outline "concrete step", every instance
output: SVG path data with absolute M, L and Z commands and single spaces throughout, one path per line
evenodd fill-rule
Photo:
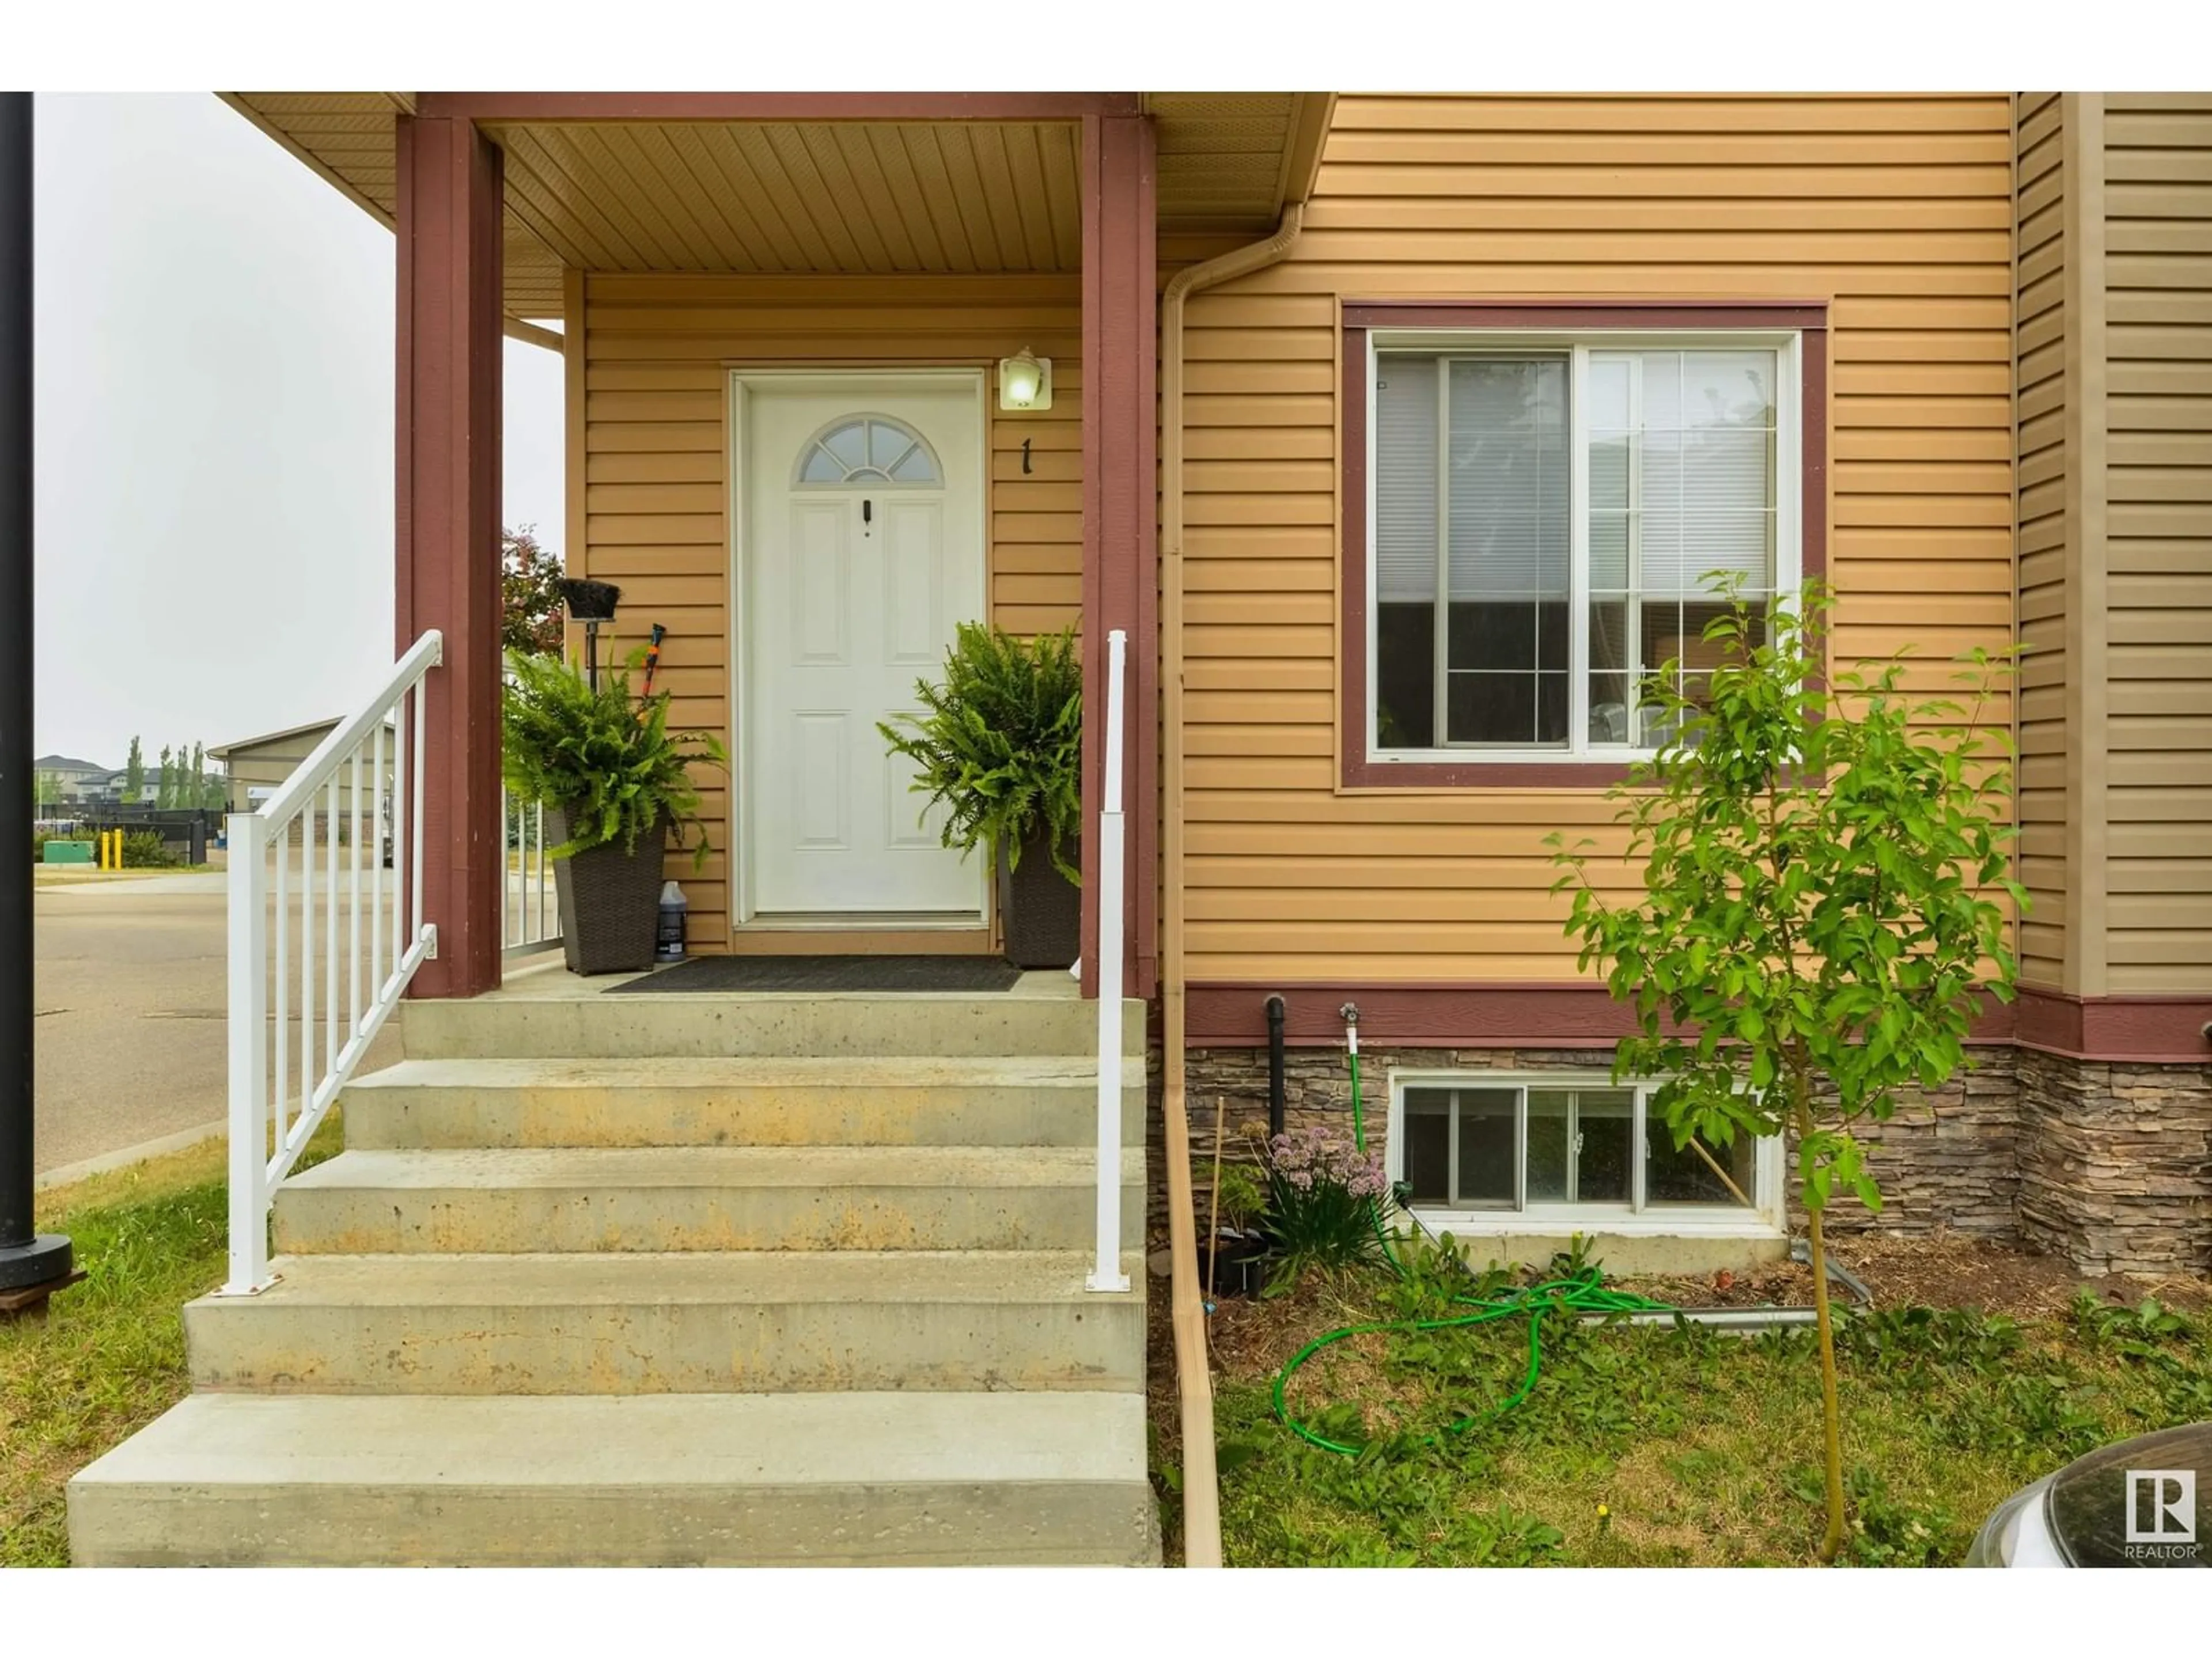
M 1078 1058 L 919 1056 L 410 1060 L 353 1080 L 343 1095 L 347 1145 L 374 1149 L 488 1147 L 870 1145 L 876 1146 L 1091 1146 L 1095 1135 L 1096 1060 Z M 1136 1055 L 1123 1060 L 1123 1144 L 1142 1145 L 1145 1104 L 1144 1060 Z
M 1081 1252 L 718 1252 L 664 1254 L 278 1256 L 276 1284 L 255 1297 L 202 1297 L 184 1311 L 196 1387 L 333 1394 L 602 1395 L 835 1390 L 1138 1389 L 1143 1386 L 1143 1261 L 1133 1251 L 1122 1262 L 1134 1288 L 1127 1293 L 1090 1293 L 1084 1287 L 1090 1259 Z
M 696 1146 L 691 1148 L 349 1151 L 288 1181 L 276 1199 L 275 1248 L 293 1254 L 745 1251 L 1083 1250 L 1095 1237 L 1096 1151 L 1076 1147 Z M 1122 1247 L 1139 1248 L 1144 1218 L 1143 1152 L 1123 1151 Z
M 196 1395 L 79 1474 L 67 1489 L 72 1555 L 78 1565 L 1157 1565 L 1160 1545 L 1146 1468 L 1142 1394 L 903 1394 L 665 1395 L 652 1398 L 370 1398 Z
M 409 1059 L 495 1059 L 640 1057 L 1069 1056 L 1097 1052 L 1097 1005 L 1073 996 L 932 994 L 727 994 L 705 995 L 649 993 L 545 998 L 499 996 L 410 1002 L 403 1015 L 404 1048 Z M 1124 1054 L 1144 1054 L 1145 1005 L 1132 999 L 1124 1004 Z

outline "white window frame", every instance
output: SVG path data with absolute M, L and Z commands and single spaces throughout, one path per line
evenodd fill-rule
M 1776 354 L 1776 478 L 1775 594 L 1795 603 L 1802 580 L 1802 335 L 1799 330 L 1604 330 L 1540 331 L 1473 329 L 1370 329 L 1366 339 L 1365 514 L 1366 731 L 1359 738 L 1370 764 L 1613 765 L 1650 757 L 1656 750 L 1647 744 L 1593 744 L 1589 738 L 1589 471 L 1586 391 L 1592 351 L 1772 349 Z M 1382 747 L 1376 741 L 1379 718 L 1376 384 L 1383 353 L 1408 351 L 1468 356 L 1552 353 L 1569 362 L 1570 565 L 1567 742 L 1559 745 Z M 1440 452 L 1438 479 L 1446 472 Z
M 1428 1231 L 1464 1237 L 1559 1231 L 1602 1232 L 1639 1236 L 1771 1238 L 1786 1237 L 1784 1148 L 1781 1136 L 1763 1137 L 1754 1144 L 1751 1210 L 1729 1206 L 1648 1203 L 1645 1194 L 1650 1098 L 1663 1079 L 1641 1078 L 1613 1082 L 1608 1071 L 1565 1072 L 1393 1068 L 1388 1074 L 1386 1176 L 1394 1183 L 1405 1180 L 1405 1099 L 1408 1089 L 1516 1090 L 1515 1203 L 1509 1206 L 1451 1206 L 1425 1204 L 1411 1206 L 1415 1218 Z M 1526 1198 L 1528 1098 L 1528 1091 L 1620 1090 L 1632 1090 L 1632 1197 L 1628 1204 L 1528 1202 Z

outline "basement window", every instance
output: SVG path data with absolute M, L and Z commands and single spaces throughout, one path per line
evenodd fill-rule
M 1668 1129 L 1650 1109 L 1656 1082 L 1613 1084 L 1590 1076 L 1456 1073 L 1393 1074 L 1387 1163 L 1389 1176 L 1410 1188 L 1408 1204 L 1431 1226 L 1466 1233 L 1547 1223 L 1651 1231 L 1769 1230 L 1778 1224 L 1779 1142 L 1739 1138 L 1730 1147 L 1674 1146 Z

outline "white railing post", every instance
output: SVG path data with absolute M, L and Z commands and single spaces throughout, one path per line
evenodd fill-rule
M 268 1285 L 266 1223 L 267 1000 L 267 918 L 262 876 L 265 853 L 262 820 L 253 813 L 228 814 L 227 877 L 228 922 L 228 992 L 229 1170 L 229 1261 L 226 1294 L 250 1294 Z
M 1123 809 L 1125 630 L 1109 633 L 1103 810 L 1098 828 L 1098 1041 L 1096 1255 L 1086 1287 L 1092 1291 L 1127 1291 L 1131 1281 L 1121 1269 L 1123 915 L 1126 885 Z
M 222 1294 L 254 1294 L 272 1281 L 267 1237 L 269 1205 L 399 1001 L 421 963 L 434 953 L 435 924 L 424 919 L 421 886 L 425 676 L 441 662 L 441 636 L 430 631 L 402 657 L 374 702 L 333 731 L 258 812 L 230 815 L 228 876 L 228 1267 Z M 374 912 L 381 902 L 380 848 L 364 847 L 363 758 L 372 756 L 380 773 L 385 721 L 404 714 L 413 699 L 413 733 L 398 720 L 399 748 L 410 775 L 404 830 L 411 927 L 402 919 L 401 895 L 395 893 L 391 974 L 380 974 L 381 915 L 365 915 L 360 861 L 374 856 L 367 904 Z M 289 1111 L 291 988 L 289 843 L 295 824 L 301 833 L 298 1110 Z M 324 833 L 320 927 L 317 921 L 317 818 Z M 343 892 L 339 842 L 350 836 Z M 371 946 L 366 980 L 361 948 L 365 926 Z M 354 790 L 349 805 L 340 799 L 343 787 Z
M 427 737 L 427 695 L 424 684 L 418 679 L 411 693 L 414 734 L 410 752 L 412 774 L 408 790 L 410 807 L 410 926 L 408 936 L 410 942 L 424 938 L 423 854 L 422 842 L 424 816 L 423 786 Z M 428 935 L 429 956 L 435 957 L 435 932 Z

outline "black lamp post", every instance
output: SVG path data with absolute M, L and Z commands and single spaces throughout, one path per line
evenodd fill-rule
M 33 708 L 33 99 L 29 93 L 0 93 L 0 1307 L 35 1303 L 71 1278 L 73 1251 L 66 1237 L 37 1234 L 34 1224 L 34 1119 L 32 823 L 35 807 L 32 720 Z

